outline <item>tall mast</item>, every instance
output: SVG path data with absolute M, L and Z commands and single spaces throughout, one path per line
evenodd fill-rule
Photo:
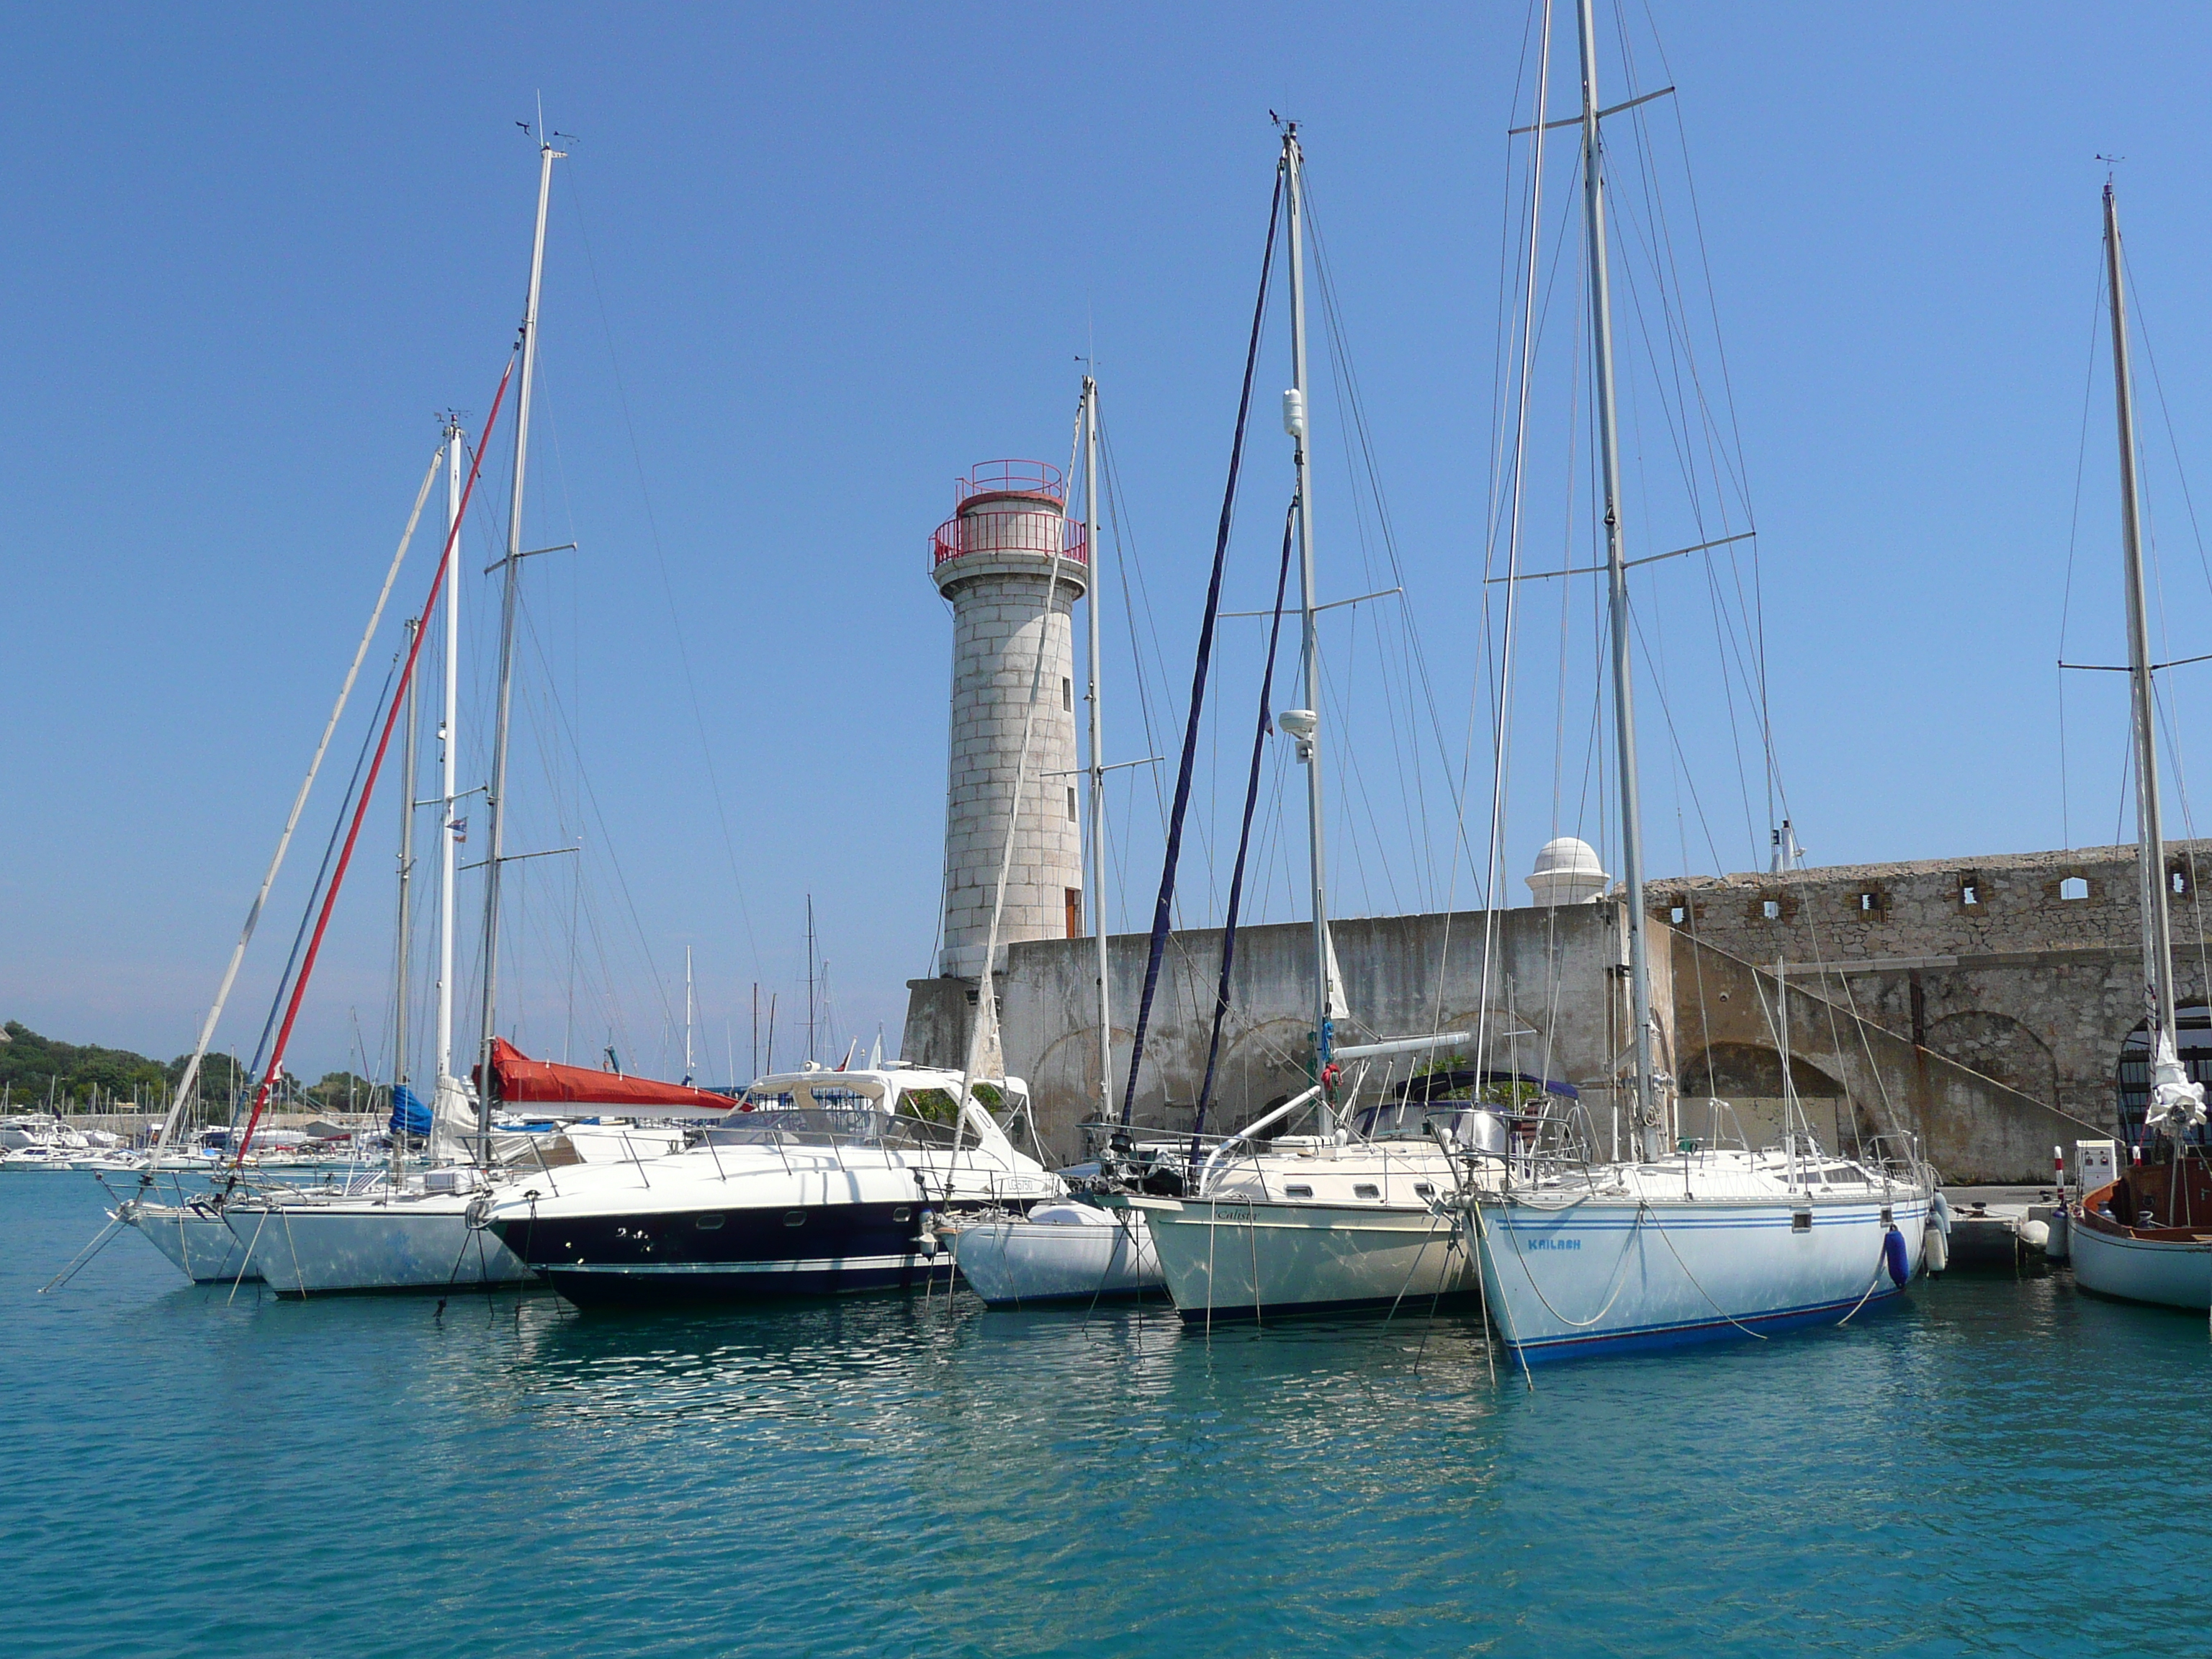
M 2173 1036 L 2175 1006 L 2169 906 L 2166 879 L 2154 705 L 2140 529 L 2130 361 L 2126 323 L 2122 249 L 2114 193 L 2108 180 L 2103 194 L 2105 240 L 2110 286 L 2121 489 L 2123 551 L 2126 589 L 2137 808 L 2139 881 L 2150 1055 L 2155 1066 L 2162 1044 Z
M 438 732 L 441 769 L 439 954 L 437 984 L 435 1075 L 438 1090 L 443 1092 L 452 1079 L 456 867 L 457 725 L 459 634 L 459 521 L 462 492 L 461 429 L 457 418 L 449 418 L 446 428 L 447 484 L 448 563 L 441 589 L 445 628 L 443 704 Z
M 488 1150 L 495 1104 L 490 1061 L 496 1029 L 499 902 L 503 856 L 504 802 L 510 723 L 512 665 L 522 551 L 521 538 L 542 272 L 552 163 L 563 156 L 540 136 L 541 169 L 530 276 L 521 332 L 522 370 L 515 426 L 515 448 L 506 553 L 504 558 L 496 705 L 491 777 L 487 794 L 488 840 L 483 945 L 483 988 L 480 1046 L 480 1127 Z
M 815 989 L 815 959 L 816 940 L 811 895 L 806 895 L 807 1007 L 806 1025 L 805 1059 L 811 1060 L 815 1054 L 816 994 Z
M 1620 508 L 1620 467 L 1594 21 L 1592 0 L 1580 0 L 1578 13 L 1583 101 L 1582 118 L 1587 252 L 1593 325 L 1595 404 L 1598 419 L 1617 739 L 1633 1035 L 1634 1121 L 1641 1127 L 1645 1159 L 1659 1156 L 1661 1127 L 1652 1047 L 1652 1018 L 1633 702 L 1631 624 Z
M 687 1087 L 693 1083 L 695 1068 L 693 1047 L 694 990 L 692 954 L 691 947 L 687 945 L 685 951 L 684 1059 L 684 1082 Z
M 1090 586 L 1087 606 L 1087 684 L 1090 791 L 1089 811 L 1092 930 L 1095 935 L 1100 1093 L 1099 1108 L 1102 1121 L 1111 1113 L 1112 1047 L 1109 975 L 1109 940 L 1105 911 L 1106 892 L 1103 738 L 1100 675 L 1101 655 L 1098 434 L 1096 381 L 1087 374 L 1083 382 L 1085 441 L 1086 544 L 1090 564 Z
M 1291 305 L 1292 386 L 1285 399 L 1285 428 L 1293 439 L 1300 561 L 1303 690 L 1310 726 L 1297 739 L 1307 771 L 1310 890 L 1314 963 L 1315 1081 L 1324 1082 L 1332 1048 L 1329 957 L 1326 898 L 1322 777 L 1318 726 L 1321 702 L 1307 398 L 1307 355 L 1303 247 L 1302 151 L 1293 121 L 1285 131 L 1283 163 L 1287 184 L 1289 272 Z M 1334 1114 L 1326 1090 L 1320 1108 L 1322 1132 L 1333 1132 Z
M 402 817 L 398 866 L 398 908 L 396 934 L 395 1016 L 395 1056 L 392 1078 L 395 1091 L 410 1082 L 410 973 L 412 944 L 410 888 L 414 859 L 414 823 L 418 782 L 417 689 L 416 654 L 412 647 L 416 635 L 424 625 L 423 618 L 410 617 L 404 623 L 409 667 L 403 693 Z

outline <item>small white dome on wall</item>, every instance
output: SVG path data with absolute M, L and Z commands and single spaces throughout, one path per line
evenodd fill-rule
M 1592 902 L 1601 896 L 1610 878 L 1602 868 L 1595 848 L 1577 837 L 1566 836 L 1551 840 L 1539 851 L 1531 873 L 1526 878 L 1536 904 L 1544 906 Z

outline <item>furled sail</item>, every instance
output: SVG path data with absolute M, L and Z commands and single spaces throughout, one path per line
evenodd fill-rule
M 629 1076 L 611 1071 L 531 1060 L 505 1039 L 494 1038 L 491 1062 L 500 1102 L 507 1107 L 536 1106 L 583 1112 L 605 1112 L 626 1116 L 719 1117 L 731 1111 L 736 1103 L 730 1097 L 685 1085 Z
M 434 1088 L 430 1111 L 429 1152 L 434 1161 L 455 1160 L 467 1157 L 471 1142 L 478 1134 L 479 1112 L 474 1089 L 462 1080 L 448 1076 L 441 1079 Z

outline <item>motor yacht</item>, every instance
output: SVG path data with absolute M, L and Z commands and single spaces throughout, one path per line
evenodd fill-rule
M 474 1218 L 567 1298 L 581 1305 L 614 1305 L 921 1287 L 932 1278 L 948 1286 L 956 1270 L 935 1230 L 938 1220 L 994 1207 L 1017 1212 L 1066 1194 L 1065 1182 L 1011 1140 L 1006 1127 L 1026 1114 L 1027 1088 L 1018 1078 L 976 1086 L 963 1105 L 962 1073 L 900 1066 L 848 1071 L 810 1067 L 762 1079 L 750 1087 L 726 1122 L 704 1131 L 700 1144 L 676 1155 L 630 1164 L 556 1169 L 514 1182 L 477 1200 Z M 983 1103 L 995 1097 L 1000 1116 Z

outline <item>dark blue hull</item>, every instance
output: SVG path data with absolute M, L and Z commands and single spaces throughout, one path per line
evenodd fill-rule
M 957 1280 L 949 1247 L 925 1255 L 916 1206 L 863 1203 L 754 1210 L 732 1209 L 619 1214 L 579 1218 L 504 1217 L 489 1224 L 493 1232 L 567 1300 L 589 1307 L 756 1301 L 866 1291 L 946 1289 Z
M 1738 1318 L 1720 1318 L 1580 1338 L 1571 1337 L 1530 1344 L 1503 1343 L 1511 1357 L 1530 1365 L 1673 1350 L 1729 1340 L 1744 1340 L 1820 1326 L 1833 1326 L 1856 1311 L 1862 1319 L 1883 1308 L 1902 1303 L 1903 1288 L 1893 1286 L 1871 1297 Z

